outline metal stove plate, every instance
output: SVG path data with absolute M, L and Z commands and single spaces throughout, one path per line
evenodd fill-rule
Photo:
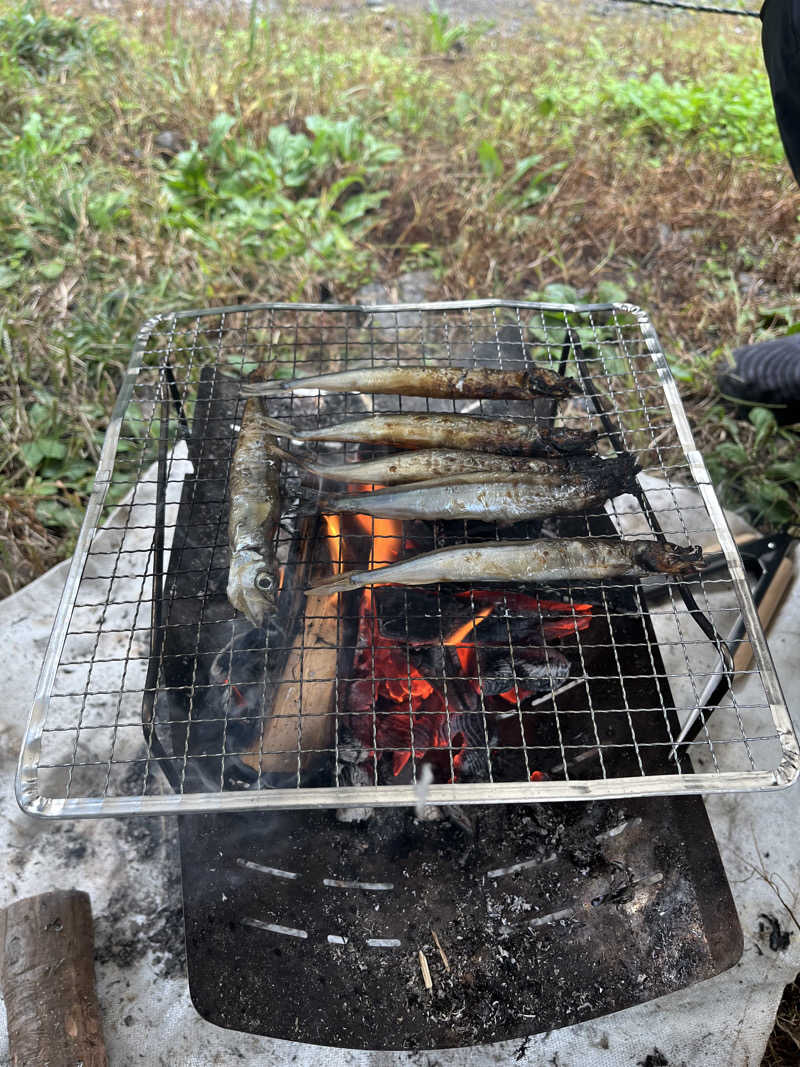
M 734 694 L 690 746 L 694 764 L 663 760 L 711 671 L 707 653 L 716 651 L 672 585 L 660 607 L 647 604 L 638 583 L 601 583 L 594 591 L 606 633 L 602 667 L 586 672 L 607 682 L 614 699 L 597 702 L 593 685 L 566 694 L 552 707 L 534 711 L 542 724 L 550 716 L 546 740 L 528 739 L 529 708 L 517 701 L 519 765 L 527 772 L 477 783 L 433 784 L 427 802 L 469 804 L 642 796 L 774 788 L 792 784 L 800 768 L 797 743 L 735 544 L 695 444 L 664 355 L 645 313 L 630 305 L 556 306 L 500 300 L 401 306 L 259 305 L 184 312 L 152 319 L 140 330 L 105 440 L 95 484 L 52 632 L 20 756 L 16 792 L 23 810 L 44 817 L 306 808 L 410 805 L 419 798 L 415 779 L 400 784 L 353 787 L 305 773 L 300 725 L 295 782 L 277 787 L 259 771 L 255 781 L 244 782 L 234 772 L 239 758 L 228 697 L 215 734 L 199 710 L 212 685 L 191 666 L 204 633 L 234 632 L 235 619 L 224 598 L 227 463 L 235 441 L 238 381 L 261 363 L 278 361 L 285 376 L 325 367 L 430 362 L 521 367 L 532 360 L 555 367 L 566 357 L 575 373 L 576 340 L 584 345 L 584 406 L 571 412 L 572 421 L 602 427 L 591 406 L 595 394 L 612 411 L 624 448 L 636 454 L 646 474 L 659 476 L 656 517 L 672 539 L 686 544 L 698 531 L 719 541 L 729 569 L 693 585 L 695 598 L 720 640 L 741 610 L 754 657 L 747 704 Z M 643 659 L 632 674 L 624 665 L 611 623 L 620 612 L 644 618 L 647 611 L 668 629 L 645 632 L 639 642 Z M 185 661 L 181 685 L 165 683 L 164 663 L 149 655 L 153 605 L 157 630 L 173 640 L 180 629 L 188 644 L 176 644 L 172 662 Z M 627 531 L 633 497 L 614 500 L 608 514 L 587 516 L 571 535 L 594 533 L 605 521 Z M 162 618 L 159 598 L 150 588 L 161 550 L 169 561 Z M 159 689 L 152 728 L 142 734 L 142 709 Z M 598 660 L 598 650 L 578 634 L 576 658 Z M 643 704 L 637 692 L 645 677 L 656 683 L 653 702 Z M 197 574 L 183 575 L 176 561 L 189 547 Z M 503 406 L 517 417 L 549 417 L 516 403 Z M 344 415 L 364 411 L 361 398 L 344 398 Z M 550 781 L 528 781 L 529 770 L 549 767 Z M 392 399 L 406 411 L 431 403 Z M 578 597 L 586 591 L 574 583 L 560 594 Z M 497 415 L 497 407 L 481 401 L 480 412 Z M 160 472 L 167 496 L 154 492 Z M 670 670 L 656 664 L 659 645 Z M 279 414 L 292 417 L 292 398 Z M 686 503 L 686 486 L 699 492 Z M 489 768 L 496 756 L 486 747 Z
M 492 1043 L 583 1022 L 671 993 L 724 971 L 736 963 L 743 949 L 742 933 L 702 800 L 686 797 L 571 805 L 510 805 L 472 808 L 474 840 L 447 820 L 422 824 L 405 810 L 382 810 L 367 824 L 338 824 L 330 812 L 286 812 L 205 816 L 180 821 L 188 975 L 192 1002 L 204 1019 L 217 1025 L 288 1040 L 351 1048 L 416 1050 Z M 432 989 L 425 988 L 419 952 L 428 965 Z

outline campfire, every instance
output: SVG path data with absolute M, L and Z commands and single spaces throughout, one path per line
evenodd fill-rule
M 591 626 L 592 604 L 545 599 L 508 589 L 463 590 L 450 593 L 385 586 L 368 587 L 349 596 L 357 597 L 357 627 L 352 667 L 344 685 L 344 714 L 339 729 L 347 758 L 339 770 L 351 784 L 387 784 L 394 780 L 410 781 L 457 782 L 490 780 L 501 770 L 493 765 L 493 750 L 502 744 L 504 723 L 533 699 L 546 700 L 563 687 L 576 670 L 569 656 L 570 640 L 574 655 L 575 635 Z M 374 570 L 424 549 L 432 538 L 432 531 L 420 522 L 408 533 L 400 521 L 352 515 L 353 529 L 369 539 L 369 569 Z M 348 528 L 339 515 L 325 515 L 324 523 L 335 574 L 342 570 Z M 531 780 L 543 780 L 547 773 L 536 767 L 530 773 Z

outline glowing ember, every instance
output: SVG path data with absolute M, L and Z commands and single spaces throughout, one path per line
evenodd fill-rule
M 391 775 L 398 776 L 413 758 L 432 760 L 439 781 L 450 777 L 471 779 L 480 772 L 477 753 L 484 751 L 494 727 L 480 719 L 477 725 L 479 735 L 488 729 L 485 741 L 476 735 L 476 719 L 508 702 L 515 704 L 533 692 L 519 687 L 495 695 L 483 694 L 476 713 L 478 627 L 492 616 L 502 619 L 509 612 L 533 620 L 538 642 L 567 638 L 587 628 L 591 622 L 592 605 L 564 603 L 506 590 L 478 590 L 455 594 L 460 598 L 468 597 L 478 610 L 438 643 L 425 637 L 417 641 L 383 635 L 372 588 L 366 587 L 360 595 L 356 646 L 347 698 L 350 728 L 371 761 L 376 757 L 391 756 Z M 401 558 L 405 547 L 401 522 L 356 514 L 355 524 L 371 538 L 369 569 L 375 569 Z M 336 516 L 326 516 L 329 538 L 340 547 L 333 564 L 338 573 L 341 569 L 341 527 Z M 526 646 L 523 642 L 514 653 L 524 660 Z M 454 679 L 450 672 L 454 666 L 464 677 Z M 542 780 L 542 773 L 534 770 L 530 780 Z M 496 637 L 488 639 L 487 648 L 496 646 Z

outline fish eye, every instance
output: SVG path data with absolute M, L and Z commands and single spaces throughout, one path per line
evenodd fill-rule
M 271 593 L 274 587 L 274 581 L 272 577 L 268 572 L 263 571 L 256 577 L 255 584 L 256 588 L 263 593 Z

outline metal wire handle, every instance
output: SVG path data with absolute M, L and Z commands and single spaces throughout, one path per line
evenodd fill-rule
M 635 3 L 648 6 L 684 10 L 698 12 L 759 18 L 761 12 L 749 10 L 722 7 L 706 4 L 697 4 L 685 2 L 681 0 L 612 0 L 617 3 Z

